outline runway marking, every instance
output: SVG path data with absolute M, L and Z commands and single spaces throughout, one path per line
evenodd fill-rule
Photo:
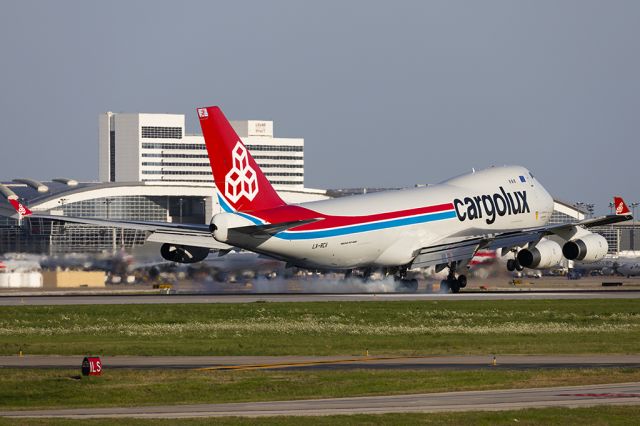
M 368 362 L 377 361 L 382 361 L 424 358 L 423 356 L 403 356 L 401 357 L 368 357 L 328 360 L 294 362 L 280 363 L 256 364 L 247 364 L 235 365 L 217 366 L 197 368 L 196 371 L 211 371 L 232 370 L 239 371 L 246 370 L 273 369 L 299 367 L 313 366 L 318 365 L 325 365 Z

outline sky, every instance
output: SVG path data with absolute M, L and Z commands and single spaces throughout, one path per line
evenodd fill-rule
M 376 187 L 403 187 L 421 183 L 435 183 L 452 176 L 493 165 L 518 164 L 529 168 L 554 197 L 596 204 L 596 212 L 607 213 L 610 196 L 621 193 L 629 202 L 640 201 L 640 171 L 640 1 L 510 1 L 227 1 L 3 1 L 0 26 L 0 181 L 24 176 L 45 180 L 60 176 L 96 181 L 98 173 L 98 115 L 104 111 L 186 113 L 188 132 L 200 133 L 194 112 L 197 106 L 220 105 L 229 119 L 273 119 L 276 136 L 305 138 L 305 185 L 313 188 Z

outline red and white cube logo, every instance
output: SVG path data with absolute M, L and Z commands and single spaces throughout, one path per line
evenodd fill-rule
M 208 116 L 208 112 L 206 108 L 198 108 L 198 112 L 199 118 L 207 118 Z

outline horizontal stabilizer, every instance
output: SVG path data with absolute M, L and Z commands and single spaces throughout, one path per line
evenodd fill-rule
M 275 235 L 280 232 L 296 227 L 315 222 L 322 219 L 317 219 L 309 219 L 276 223 L 276 224 L 253 225 L 241 227 L 230 228 L 228 232 L 230 233 L 237 233 L 259 239 L 267 239 Z

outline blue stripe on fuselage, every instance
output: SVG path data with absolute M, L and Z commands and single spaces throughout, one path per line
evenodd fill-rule
M 253 216 L 240 212 L 234 212 L 238 215 L 252 222 L 257 225 L 262 225 L 266 223 L 264 222 L 263 222 L 258 219 L 253 217 Z
M 227 203 L 222 196 L 221 196 L 219 192 L 217 195 L 219 203 L 219 204 L 225 212 L 231 213 L 235 212 L 234 211 Z
M 435 221 L 454 218 L 457 216 L 455 211 L 444 212 L 418 216 L 390 220 L 382 222 L 378 222 L 324 230 L 310 231 L 285 231 L 275 234 L 275 237 L 286 240 L 296 240 L 324 238 L 352 234 L 391 228 Z

